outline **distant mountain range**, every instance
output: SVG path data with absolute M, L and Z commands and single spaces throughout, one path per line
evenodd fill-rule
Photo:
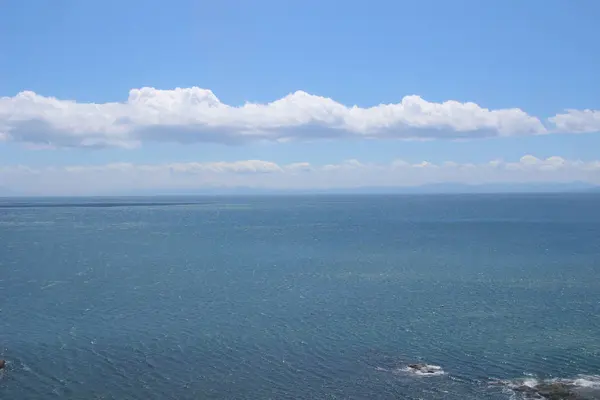
M 280 195 L 355 194 L 469 194 L 516 193 L 600 193 L 600 187 L 583 182 L 573 182 L 571 183 L 505 183 L 483 184 L 441 183 L 415 186 L 393 187 L 364 187 L 325 189 L 270 189 L 246 187 L 217 187 L 193 189 L 167 189 L 137 190 L 93 194 L 95 196 L 210 196 L 223 195 L 227 196 L 242 195 Z M 0 187 L 0 197 L 17 197 L 25 195 Z
M 581 192 L 600 192 L 600 186 L 596 186 L 583 182 L 573 182 L 571 183 L 518 183 L 476 184 L 442 183 L 415 186 L 393 187 L 367 187 L 320 189 L 269 189 L 245 187 L 221 187 L 181 190 L 157 190 L 135 191 L 120 194 L 137 196 L 154 195 L 291 195 L 314 194 L 464 194 L 507 193 L 558 193 Z

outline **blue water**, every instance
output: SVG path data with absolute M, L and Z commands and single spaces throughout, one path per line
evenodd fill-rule
M 600 196 L 591 194 L 553 195 L 353 196 L 126 199 L 0 199 L 0 355 L 9 365 L 0 375 L 0 398 L 25 399 L 507 399 L 516 396 L 509 388 L 490 384 L 490 379 L 551 378 L 577 379 L 590 388 L 600 381 Z M 404 369 L 412 361 L 440 365 L 444 374 L 422 377 Z M 591 390 L 588 398 L 600 398 L 600 392 Z

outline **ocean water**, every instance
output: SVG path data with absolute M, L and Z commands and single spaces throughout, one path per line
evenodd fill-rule
M 518 384 L 560 379 L 573 384 L 584 398 L 600 398 L 600 196 L 590 194 L 548 195 L 315 196 L 295 197 L 239 197 L 0 200 L 0 357 L 7 360 L 7 369 L 0 373 L 0 399 L 499 399 L 520 398 L 511 388 Z M 412 372 L 406 365 L 417 362 L 440 366 L 432 376 Z

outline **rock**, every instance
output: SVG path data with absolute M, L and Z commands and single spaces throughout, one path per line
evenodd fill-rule
M 5 368 L 6 365 L 6 361 L 1 359 L 0 360 L 0 370 Z
M 522 385 L 518 386 L 511 389 L 517 392 L 529 394 L 535 394 L 538 392 L 535 387 L 533 387 L 525 385 Z
M 572 391 L 572 386 L 564 383 L 556 382 L 550 383 L 541 383 L 535 386 L 522 385 L 512 388 L 513 391 L 523 393 L 527 396 L 538 396 L 534 398 L 541 398 L 551 400 L 576 400 L 581 398 L 577 394 Z
M 513 391 L 522 395 L 524 399 L 555 400 L 581 400 L 588 399 L 583 392 L 579 391 L 577 386 L 574 382 L 566 380 L 550 380 L 542 381 L 530 380 L 527 385 L 525 381 L 517 382 L 493 380 L 490 383 L 494 385 L 501 384 L 508 387 Z
M 570 386 L 566 384 L 558 382 L 554 382 L 552 383 L 543 383 L 536 386 L 535 389 L 538 394 L 543 397 L 550 400 L 574 400 L 580 397 L 573 393 Z
M 438 372 L 439 372 L 439 367 L 433 366 L 428 365 L 423 363 L 419 363 L 417 364 L 409 364 L 408 367 L 414 371 L 419 372 L 425 374 L 434 374 Z

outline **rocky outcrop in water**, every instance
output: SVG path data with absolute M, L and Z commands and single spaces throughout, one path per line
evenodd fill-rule
M 441 370 L 442 369 L 438 366 L 431 365 L 423 363 L 418 363 L 416 364 L 409 364 L 408 367 L 412 372 L 423 374 L 439 374 Z
M 0 360 L 0 370 L 4 369 L 6 365 L 6 361 L 1 359 Z
M 580 400 L 584 398 L 574 391 L 575 387 L 574 385 L 562 382 L 542 382 L 532 386 L 523 384 L 512 388 L 513 391 L 522 393 L 532 398 L 538 398 L 552 400 Z

